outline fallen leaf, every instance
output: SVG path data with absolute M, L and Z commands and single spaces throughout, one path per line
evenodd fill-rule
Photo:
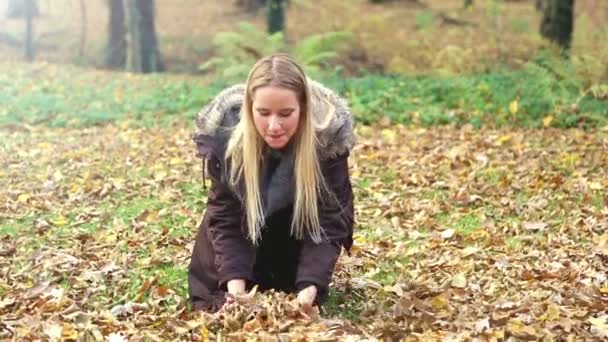
M 587 321 L 592 324 L 590 329 L 591 333 L 600 338 L 607 338 L 608 340 L 608 315 L 602 315 L 604 316 L 596 317 L 590 317 Z
M 524 222 L 523 221 L 522 226 L 525 230 L 534 231 L 538 231 L 545 230 L 547 226 L 547 224 L 543 222 Z
M 444 239 L 450 239 L 454 236 L 455 232 L 455 230 L 451 228 L 449 229 L 447 229 L 441 232 L 441 237 Z
M 489 318 L 485 318 L 480 320 L 475 323 L 475 332 L 479 334 L 483 333 L 486 330 L 490 329 L 490 320 Z
M 509 112 L 513 115 L 515 115 L 518 111 L 518 101 L 516 100 L 514 100 L 510 102 L 509 107 Z
M 466 275 L 463 273 L 457 273 L 452 279 L 451 281 L 451 285 L 456 288 L 466 288 L 467 284 L 467 282 Z

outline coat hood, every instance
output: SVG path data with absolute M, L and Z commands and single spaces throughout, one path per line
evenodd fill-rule
M 321 160 L 330 159 L 351 150 L 355 143 L 354 124 L 354 118 L 345 100 L 319 82 L 308 79 L 311 97 L 311 113 L 316 117 L 316 122 L 321 124 L 317 127 L 317 137 L 319 145 L 318 152 Z M 241 106 L 243 102 L 246 88 L 245 84 L 237 84 L 223 90 L 196 115 L 196 135 L 195 140 L 206 143 L 207 147 L 217 153 L 217 149 L 224 147 L 232 129 L 240 121 L 241 111 Z

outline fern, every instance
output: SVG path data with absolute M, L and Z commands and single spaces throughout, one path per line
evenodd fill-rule
M 328 68 L 333 60 L 337 58 L 347 45 L 351 38 L 351 34 L 344 32 L 330 32 L 317 35 L 313 35 L 299 41 L 292 47 L 285 43 L 284 35 L 281 33 L 269 34 L 248 23 L 239 23 L 237 31 L 218 33 L 212 41 L 218 52 L 218 56 L 210 59 L 199 66 L 199 70 L 216 72 L 223 78 L 230 82 L 243 81 L 252 65 L 261 57 L 280 52 L 290 53 L 299 64 L 313 77 L 318 77 L 322 71 Z

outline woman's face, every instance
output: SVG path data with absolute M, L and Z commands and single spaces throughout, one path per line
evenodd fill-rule
M 252 108 L 254 124 L 258 133 L 271 148 L 276 149 L 280 149 L 286 146 L 297 131 L 300 115 L 300 105 L 296 93 L 292 90 L 275 86 L 265 86 L 257 89 L 253 95 L 253 101 Z

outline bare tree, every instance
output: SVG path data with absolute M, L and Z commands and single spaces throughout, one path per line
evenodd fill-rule
M 569 50 L 571 45 L 574 21 L 573 13 L 574 9 L 574 0 L 537 0 L 537 6 L 542 12 L 542 19 L 540 29 L 541 35 L 550 40 L 556 43 L 565 50 Z
M 268 32 L 271 34 L 278 32 L 284 31 L 285 25 L 285 14 L 286 0 L 268 0 L 268 11 L 267 16 Z
M 25 51 L 25 56 L 26 60 L 31 62 L 34 58 L 33 33 L 33 20 L 35 13 L 35 4 L 34 0 L 23 0 L 25 6 L 26 28 Z
M 80 44 L 79 45 L 79 57 L 83 59 L 86 42 L 86 37 L 87 33 L 86 30 L 87 26 L 87 22 L 86 9 L 85 0 L 80 0 L 79 3 L 80 7 L 81 21 Z
M 9 0 L 6 15 L 9 18 L 27 18 L 28 14 L 28 9 L 29 7 L 31 17 L 36 17 L 39 13 L 36 1 L 18 0 Z
M 123 0 L 108 0 L 109 15 L 108 28 L 108 42 L 106 48 L 105 59 L 104 63 L 106 67 L 114 69 L 124 69 L 126 65 L 127 47 L 127 31 L 125 23 L 125 15 L 123 3 Z
M 124 4 L 128 31 L 127 48 L 127 70 L 140 73 L 159 72 L 164 70 L 164 64 L 162 60 L 158 44 L 155 26 L 155 5 L 154 0 L 124 0 Z

